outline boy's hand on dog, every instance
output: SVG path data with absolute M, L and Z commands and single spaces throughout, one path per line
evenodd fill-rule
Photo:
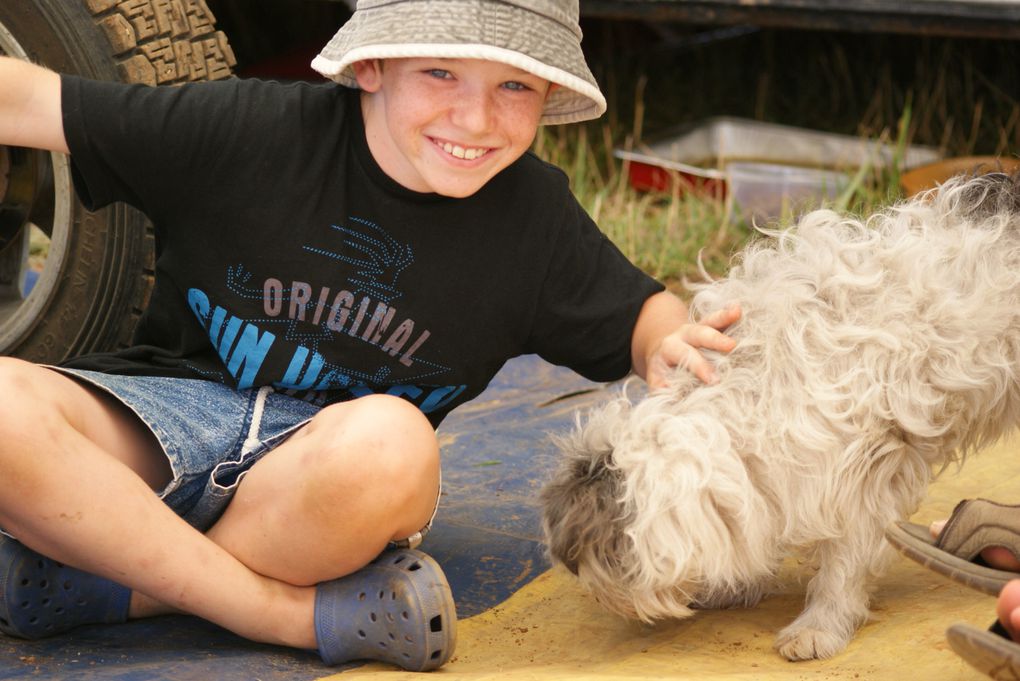
M 728 353 L 736 346 L 736 341 L 722 332 L 738 320 L 742 314 L 739 305 L 732 304 L 707 316 L 698 322 L 685 323 L 669 335 L 665 336 L 648 361 L 645 379 L 651 389 L 664 388 L 667 384 L 666 377 L 677 367 L 683 367 L 703 382 L 710 385 L 718 381 L 713 364 L 701 353 L 700 349 L 705 349 Z

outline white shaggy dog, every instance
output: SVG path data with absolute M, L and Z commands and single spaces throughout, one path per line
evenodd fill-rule
M 730 355 L 714 357 L 720 382 L 708 386 L 679 369 L 668 387 L 632 404 L 625 394 L 592 412 L 560 445 L 566 456 L 561 469 L 543 491 L 544 527 L 549 548 L 608 609 L 646 621 L 689 616 L 693 607 L 751 606 L 767 593 L 783 558 L 807 548 L 817 563 L 802 613 L 779 633 L 775 648 L 790 660 L 828 657 L 842 650 L 868 614 L 868 581 L 882 570 L 890 552 L 883 537 L 884 527 L 915 512 L 934 473 L 1017 425 L 1020 402 L 1020 177 L 997 174 L 957 180 L 861 221 L 822 209 L 804 216 L 794 228 L 759 239 L 739 256 L 727 278 L 696 286 L 690 312 L 695 319 L 738 300 L 744 315 L 728 332 L 739 343 Z

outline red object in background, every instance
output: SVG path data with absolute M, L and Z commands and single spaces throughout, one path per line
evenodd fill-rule
M 674 192 L 681 193 L 690 191 L 720 199 L 725 198 L 726 194 L 726 183 L 724 179 L 703 177 L 689 173 L 665 168 L 638 161 L 630 160 L 628 170 L 628 179 L 631 186 L 638 191 Z

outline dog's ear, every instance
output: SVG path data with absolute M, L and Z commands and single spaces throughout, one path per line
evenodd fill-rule
M 582 555 L 594 551 L 601 554 L 597 547 L 612 539 L 621 514 L 620 496 L 621 476 L 612 465 L 612 449 L 605 449 L 582 456 L 575 453 L 567 457 L 557 474 L 542 490 L 543 526 L 548 549 L 553 559 L 561 563 L 576 575 Z

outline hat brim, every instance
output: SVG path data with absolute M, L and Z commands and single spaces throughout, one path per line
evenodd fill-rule
M 524 70 L 559 86 L 548 96 L 540 123 L 545 124 L 563 124 L 598 118 L 606 109 L 606 102 L 586 64 L 578 36 L 561 24 L 513 5 L 482 0 L 408 0 L 385 5 L 385 12 L 358 9 L 312 62 L 311 67 L 324 76 L 348 87 L 358 87 L 352 65 L 362 60 L 430 57 L 497 61 Z M 451 42 L 462 36 L 466 42 Z M 478 42 L 482 33 L 486 42 Z

